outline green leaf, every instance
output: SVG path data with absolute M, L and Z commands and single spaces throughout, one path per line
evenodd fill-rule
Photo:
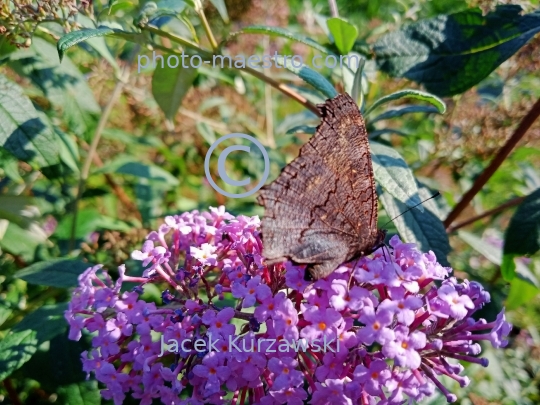
M 211 4 L 212 3 L 219 13 L 224 22 L 227 24 L 230 22 L 227 10 L 227 7 L 224 0 L 210 0 Z
M 13 154 L 17 158 L 26 162 L 33 162 L 41 167 L 58 163 L 59 159 L 55 136 L 47 125 L 42 121 L 30 100 L 19 86 L 9 80 L 4 76 L 0 74 L 0 145 Z
M 140 178 L 135 187 L 135 193 L 137 206 L 141 215 L 143 223 L 143 226 L 150 226 L 150 221 L 163 215 L 163 200 L 167 187 L 160 183 L 150 183 L 148 179 Z
M 120 156 L 96 171 L 92 174 L 101 173 L 109 173 L 126 174 L 148 179 L 153 181 L 160 182 L 172 187 L 179 185 L 179 180 L 165 170 L 155 165 L 138 161 L 135 158 L 127 156 Z
M 450 266 L 447 259 L 447 256 L 451 249 L 445 228 L 440 218 L 437 206 L 432 200 L 428 200 L 423 205 L 426 210 L 422 213 L 415 209 L 405 212 L 407 206 L 396 199 L 386 191 L 381 194 L 381 201 L 388 214 L 391 218 L 401 215 L 393 221 L 401 237 L 405 242 L 412 243 L 416 243 L 418 248 L 425 253 L 432 249 L 435 254 L 439 263 L 444 266 Z M 423 199 L 429 198 L 432 194 L 428 189 L 421 187 L 419 190 L 419 196 Z
M 325 47 L 321 45 L 315 41 L 305 36 L 299 34 L 293 33 L 280 27 L 262 26 L 255 25 L 246 27 L 230 35 L 232 37 L 242 34 L 264 34 L 272 36 L 276 36 L 293 40 L 304 44 L 325 54 L 334 54 Z
M 0 195 L 0 219 L 6 219 L 16 224 L 25 230 L 34 222 L 27 211 L 28 206 L 33 205 L 34 201 L 31 197 L 19 195 Z
M 367 116 L 371 112 L 378 107 L 382 105 L 396 100 L 405 99 L 413 99 L 418 100 L 425 101 L 431 104 L 436 108 L 436 112 L 443 114 L 446 110 L 446 106 L 443 100 L 431 94 L 424 92 L 416 90 L 410 89 L 405 89 L 391 94 L 383 97 L 377 100 L 365 111 L 364 115 Z
M 68 328 L 64 318 L 64 312 L 67 308 L 66 302 L 61 304 L 49 305 L 41 307 L 28 315 L 9 332 L 0 343 L 0 380 L 3 380 L 29 360 L 36 351 L 38 346 L 47 341 L 64 332 Z
M 391 128 L 383 128 L 383 129 L 372 131 L 368 134 L 369 138 L 372 139 L 376 138 L 379 136 L 390 133 L 394 133 L 398 135 L 406 137 L 407 136 L 409 136 L 409 134 L 399 130 Z
M 112 66 L 118 76 L 120 72 L 120 68 L 116 60 L 109 49 L 105 41 L 105 36 L 98 35 L 88 39 L 85 42 L 92 48 Z M 78 14 L 77 17 L 79 23 L 85 28 L 92 29 L 107 28 L 103 27 L 96 28 L 95 22 L 88 17 L 82 14 Z M 59 52 L 60 60 L 61 58 L 60 54 Z M 57 48 L 58 50 L 58 43 Z
M 327 20 L 327 24 L 330 32 L 334 38 L 334 42 L 336 46 L 343 56 L 344 55 L 348 54 L 352 49 L 354 45 L 355 41 L 358 36 L 358 31 L 356 27 L 343 19 L 335 17 Z
M 32 45 L 29 49 L 21 50 L 12 55 L 12 60 L 9 65 L 18 73 L 29 78 L 32 82 L 42 90 L 52 105 L 62 110 L 64 120 L 72 131 L 79 136 L 84 135 L 87 130 L 95 125 L 96 117 L 101 113 L 101 109 L 84 77 L 75 64 L 69 58 L 65 57 L 63 63 L 59 64 L 56 47 L 41 38 L 34 36 Z
M 291 128 L 286 131 L 286 135 L 287 135 L 295 133 L 299 133 L 314 134 L 316 131 L 316 127 L 306 125 L 302 124 L 304 125 L 298 125 Z
M 359 105 L 361 109 L 364 102 L 364 95 L 362 89 L 362 80 L 365 62 L 365 58 L 362 57 L 359 65 L 355 73 L 353 82 L 352 87 L 350 93 L 352 99 Z
M 421 199 L 419 198 L 417 185 L 413 173 L 399 153 L 395 149 L 376 142 L 370 142 L 370 147 L 372 155 L 372 160 L 374 175 L 377 182 L 387 191 L 398 200 L 410 207 L 414 206 L 421 203 Z M 419 205 L 415 208 L 421 212 L 424 212 L 422 205 Z
M 505 233 L 505 240 L 503 252 L 504 256 L 501 268 L 502 274 L 505 280 L 512 280 L 514 276 L 515 270 L 514 258 L 519 256 L 534 255 L 540 248 L 540 189 L 537 189 L 525 198 L 523 202 L 518 207 L 512 218 L 508 227 Z
M 429 92 L 442 96 L 449 96 L 462 93 L 484 79 L 503 62 L 515 53 L 540 30 L 540 9 L 528 15 L 520 15 L 521 7 L 513 5 L 497 6 L 495 11 L 483 16 L 480 9 L 471 9 L 456 13 L 418 21 L 380 38 L 373 47 L 379 68 L 393 76 L 404 77 L 422 84 Z
M 117 30 L 107 27 L 93 28 L 95 29 L 87 28 L 76 31 L 73 31 L 64 35 L 58 40 L 57 45 L 57 49 L 60 61 L 62 61 L 65 53 L 68 49 L 77 44 L 92 38 L 113 35 Z
M 504 254 L 503 257 L 501 265 L 500 263 L 501 269 L 501 276 L 502 274 L 504 280 L 508 281 L 512 281 L 515 277 L 516 271 L 516 267 L 515 258 L 519 257 L 518 256 L 513 254 Z
M 495 265 L 500 266 L 501 264 L 502 252 L 501 248 L 493 245 L 489 243 L 475 235 L 469 232 L 460 230 L 457 233 L 460 238 L 468 244 L 474 249 Z
M 431 106 L 427 106 L 411 105 L 413 106 L 408 106 L 397 109 L 392 109 L 385 112 L 377 116 L 372 119 L 365 119 L 371 124 L 383 120 L 396 118 L 410 113 L 438 113 L 438 111 L 435 107 Z
M 97 381 L 95 380 L 91 380 L 87 381 L 83 381 L 59 387 L 58 392 L 59 402 L 71 405 L 99 405 L 102 403 Z
M 177 68 L 170 68 L 168 65 L 162 68 L 158 66 L 155 70 L 152 79 L 152 93 L 156 101 L 164 113 L 167 119 L 173 121 L 176 114 L 182 103 L 183 98 L 191 87 L 197 75 L 197 69 L 190 66 L 184 68 L 181 63 Z
M 302 79 L 307 83 L 311 85 L 322 93 L 328 98 L 332 98 L 338 95 L 337 91 L 335 89 L 329 81 L 325 79 L 322 75 L 303 64 L 299 67 L 293 66 L 293 61 L 289 58 L 285 58 L 282 56 L 278 56 L 275 60 L 279 65 L 283 66 L 290 71 L 298 76 Z
M 47 239 L 47 236 L 39 225 L 35 223 L 30 224 L 29 229 L 24 229 L 13 222 L 9 222 L 5 233 L 0 241 L 0 248 L 15 255 L 21 256 L 24 261 L 33 261 L 36 248 Z
M 56 127 L 54 129 L 60 140 L 59 144 L 60 148 L 60 152 L 59 150 L 61 160 L 72 170 L 76 173 L 79 173 L 79 169 L 78 162 L 80 158 L 76 141 L 70 136 Z
M 532 301 L 537 295 L 540 290 L 539 288 L 526 281 L 525 281 L 518 277 L 516 277 L 511 280 L 510 284 L 510 288 L 507 299 L 505 303 L 506 310 L 514 310 Z
M 36 263 L 17 272 L 15 276 L 31 284 L 41 285 L 62 288 L 68 288 L 78 285 L 77 279 L 80 274 L 93 265 L 89 263 L 74 259 L 54 259 Z
M 86 237 L 91 233 L 100 229 L 127 231 L 132 228 L 124 222 L 104 215 L 95 209 L 83 209 L 78 212 L 76 224 L 76 238 L 81 239 Z M 73 215 L 71 214 L 62 217 L 53 235 L 60 239 L 66 240 L 70 239 L 73 219 Z

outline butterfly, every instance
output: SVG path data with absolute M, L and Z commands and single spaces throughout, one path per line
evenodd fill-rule
M 321 114 L 321 121 L 313 137 L 300 149 L 299 156 L 284 168 L 278 178 L 270 184 L 262 188 L 257 202 L 265 208 L 262 224 L 263 255 L 268 265 L 274 264 L 288 260 L 296 264 L 307 264 L 305 275 L 306 280 L 316 280 L 328 276 L 340 265 L 371 253 L 384 244 L 386 231 L 377 228 L 378 204 L 371 157 L 365 122 L 356 104 L 348 94 L 341 94 L 317 106 Z

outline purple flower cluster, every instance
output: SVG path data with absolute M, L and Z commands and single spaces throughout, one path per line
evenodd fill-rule
M 91 333 L 93 349 L 82 354 L 83 369 L 105 385 L 102 396 L 120 405 L 127 394 L 149 405 L 157 397 L 165 404 L 305 404 L 401 404 L 409 400 L 420 400 L 433 394 L 437 387 L 451 403 L 457 399 L 438 379 L 446 375 L 465 387 L 469 382 L 459 360 L 486 365 L 488 360 L 476 357 L 482 351 L 477 341 L 488 340 L 495 347 L 503 347 L 511 326 L 505 319 L 504 311 L 491 323 L 473 319 L 472 314 L 490 300 L 489 294 L 477 282 L 459 281 L 449 275 L 451 269 L 440 266 L 433 252 L 422 253 L 412 244 L 402 243 L 397 236 L 372 255 L 341 266 L 327 278 L 311 283 L 303 281 L 304 268 L 287 263 L 265 266 L 257 217 L 232 216 L 222 207 L 202 213 L 196 211 L 168 217 L 158 231 L 150 233 L 141 250 L 133 252 L 132 257 L 143 262 L 145 269 L 142 277 L 128 276 L 124 265 L 119 268 L 120 277 L 114 282 L 102 266 L 91 267 L 82 274 L 65 316 L 70 325 L 70 339 L 79 340 L 83 330 Z M 147 283 L 157 284 L 162 290 L 162 305 L 146 302 L 139 297 Z M 120 292 L 123 282 L 139 283 L 132 291 Z

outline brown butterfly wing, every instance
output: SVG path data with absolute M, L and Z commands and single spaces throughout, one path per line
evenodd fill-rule
M 378 240 L 377 221 L 377 200 L 369 145 L 364 121 L 351 97 L 345 93 L 318 105 L 323 120 L 311 140 L 301 148 L 299 156 L 283 169 L 279 177 L 271 184 L 261 189 L 258 202 L 266 208 L 262 224 L 264 250 L 263 254 L 269 264 L 288 259 L 301 264 L 309 264 L 309 271 L 314 279 L 325 277 L 341 264 L 361 255 L 370 253 Z

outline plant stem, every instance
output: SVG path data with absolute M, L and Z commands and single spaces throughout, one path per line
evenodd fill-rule
M 329 0 L 330 13 L 332 17 L 339 17 L 338 9 L 337 5 L 336 0 Z
M 204 11 L 201 0 L 195 0 L 195 10 L 199 16 L 208 38 L 210 42 L 211 46 L 214 51 L 214 52 L 218 50 L 218 44 L 214 36 L 204 13 Z
M 101 138 L 101 136 L 114 106 L 120 96 L 125 85 L 129 77 L 129 70 L 136 53 L 137 53 L 139 48 L 137 45 L 133 50 L 129 61 L 124 70 L 123 77 L 117 80 L 114 90 L 100 117 L 99 121 L 82 168 L 76 198 L 74 202 L 74 211 L 70 239 L 69 249 L 70 251 L 74 249 L 76 232 L 76 226 L 78 214 L 78 206 L 84 190 L 89 174 L 92 161 L 96 155 L 97 147 Z
M 311 111 L 320 116 L 320 113 L 317 107 L 312 103 L 289 87 L 284 84 L 280 83 L 275 80 L 252 68 L 247 66 L 239 69 L 247 72 L 268 84 L 277 89 L 287 96 L 295 100 Z
M 150 24 L 146 24 L 141 26 L 141 28 L 160 36 L 166 38 L 183 46 L 192 49 L 196 51 L 204 58 L 212 58 L 212 52 L 206 50 L 200 47 L 196 44 L 184 38 L 173 33 L 163 31 L 156 27 Z M 154 45 L 157 48 L 163 48 L 167 50 L 171 51 L 171 49 Z
M 459 202 L 450 213 L 444 222 L 445 227 L 449 228 L 452 223 L 469 204 L 476 195 L 483 187 L 512 151 L 535 121 L 540 115 L 540 100 L 539 98 L 527 114 L 522 120 L 519 126 L 493 159 L 489 165 L 476 180 L 470 190 L 463 196 Z
M 507 208 L 518 205 L 526 198 L 524 197 L 517 197 L 502 204 L 498 207 L 487 211 L 483 213 L 461 222 L 448 228 L 447 231 L 449 233 L 466 226 L 477 221 L 481 219 L 498 213 L 505 210 Z

